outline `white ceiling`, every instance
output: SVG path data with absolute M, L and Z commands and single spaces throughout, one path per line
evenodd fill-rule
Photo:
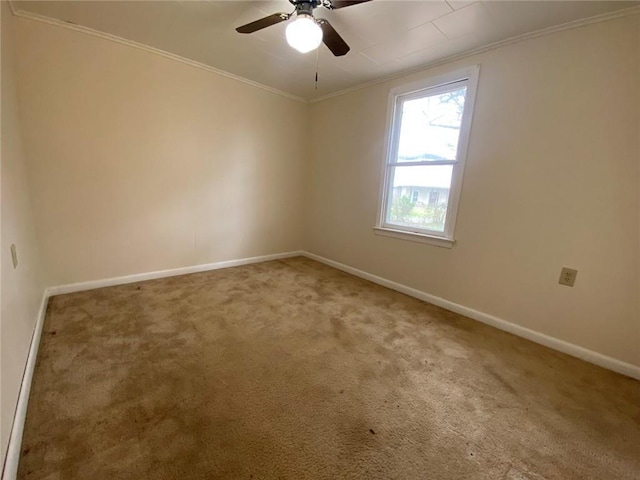
M 332 11 L 321 8 L 315 9 L 315 15 L 328 20 L 352 48 L 345 57 L 334 57 L 323 45 L 319 50 L 319 85 L 315 91 L 316 53 L 300 54 L 287 45 L 284 35 L 286 23 L 279 24 L 249 35 L 237 34 L 236 27 L 276 12 L 291 12 L 293 8 L 287 0 L 246 1 L 16 1 L 12 2 L 14 9 L 74 23 L 172 53 L 308 100 L 323 96 L 381 78 L 394 75 L 496 42 L 542 29 L 639 5 L 637 1 L 542 1 L 380 0 Z

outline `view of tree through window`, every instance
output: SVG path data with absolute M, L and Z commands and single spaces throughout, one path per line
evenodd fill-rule
M 430 95 L 426 93 L 422 97 L 407 99 L 401 102 L 401 112 L 396 159 L 391 159 L 390 188 L 386 216 L 387 223 L 406 228 L 444 233 L 452 179 L 453 165 L 456 161 L 467 87 L 463 86 Z

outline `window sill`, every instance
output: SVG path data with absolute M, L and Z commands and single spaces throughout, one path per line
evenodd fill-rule
M 420 243 L 424 243 L 446 248 L 452 248 L 455 242 L 455 240 L 425 234 L 392 229 L 384 227 L 373 227 L 374 233 L 378 235 L 416 242 Z

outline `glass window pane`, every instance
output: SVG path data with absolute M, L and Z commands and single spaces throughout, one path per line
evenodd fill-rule
M 389 192 L 386 216 L 386 222 L 403 228 L 429 230 L 444 233 L 445 221 L 450 191 L 453 165 L 435 165 L 433 166 L 402 166 L 392 167 L 392 184 Z
M 457 152 L 460 129 L 466 94 L 466 86 L 452 91 L 402 102 L 402 112 L 397 162 L 444 160 L 455 160 Z

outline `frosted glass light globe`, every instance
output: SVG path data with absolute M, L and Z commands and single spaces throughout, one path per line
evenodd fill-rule
M 308 15 L 300 15 L 299 13 L 294 21 L 289 24 L 286 29 L 286 38 L 289 45 L 302 53 L 306 53 L 319 47 L 323 37 L 322 30 L 316 23 L 314 18 Z

